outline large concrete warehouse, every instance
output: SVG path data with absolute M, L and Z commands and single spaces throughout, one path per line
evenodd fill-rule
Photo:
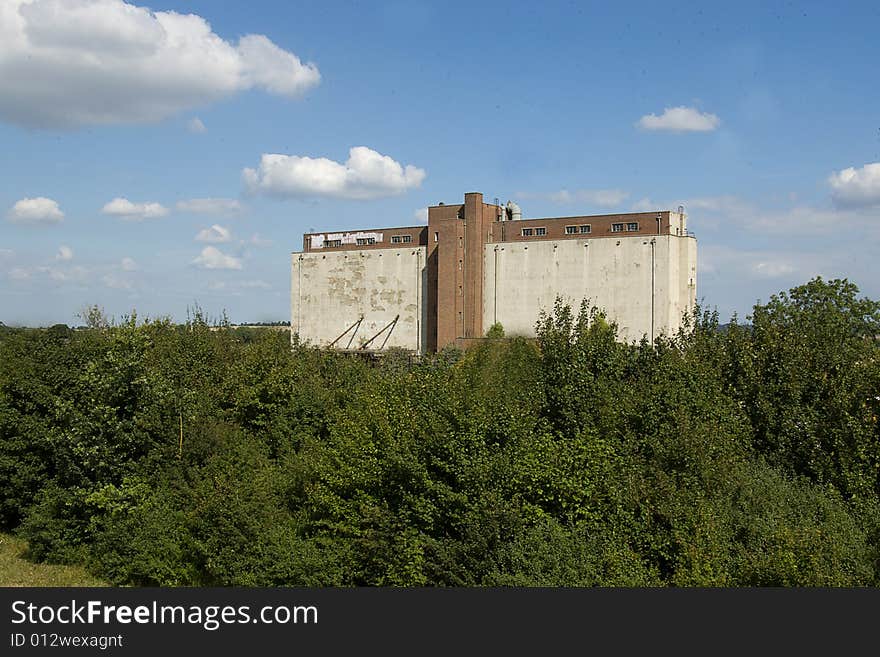
M 558 295 L 577 308 L 584 297 L 618 323 L 621 339 L 632 340 L 677 332 L 684 313 L 693 309 L 696 298 L 696 238 L 688 232 L 684 210 L 534 219 L 522 219 L 516 204 L 484 203 L 482 193 L 466 193 L 463 204 L 429 206 L 427 226 L 374 229 L 348 232 L 304 234 L 303 250 L 292 254 L 291 303 L 291 333 L 312 344 L 342 349 L 379 351 L 397 346 L 418 353 L 435 352 L 450 344 L 467 345 L 469 340 L 482 337 L 491 325 L 501 323 L 507 335 L 533 335 L 539 311 L 551 309 Z

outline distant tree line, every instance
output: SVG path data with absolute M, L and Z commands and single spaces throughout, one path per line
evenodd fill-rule
M 235 325 L 240 326 L 253 326 L 257 327 L 262 326 L 279 327 L 286 326 L 290 327 L 290 320 L 284 321 L 260 322 L 240 322 Z
M 214 329 L 198 311 L 182 327 L 163 320 L 138 323 L 134 317 L 81 331 L 9 329 L 0 332 L 0 526 L 27 539 L 32 559 L 84 565 L 109 582 L 134 585 L 743 586 L 876 586 L 880 581 L 880 308 L 846 281 L 816 279 L 755 307 L 747 327 L 734 320 L 721 331 L 716 313 L 698 310 L 678 336 L 633 344 L 617 342 L 616 326 L 587 304 L 576 310 L 561 303 L 537 321 L 537 339 L 486 340 L 465 353 L 452 349 L 415 361 L 395 351 L 374 363 L 289 342 L 287 332 Z

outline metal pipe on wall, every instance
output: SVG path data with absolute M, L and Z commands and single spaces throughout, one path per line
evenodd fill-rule
M 499 249 L 496 245 L 494 249 L 494 275 L 493 298 L 493 324 L 498 324 L 497 311 L 498 287 L 498 253 Z
M 654 343 L 655 321 L 655 248 L 656 240 L 655 238 L 650 241 L 651 247 L 651 342 Z
M 415 252 L 416 256 L 416 329 L 417 336 L 416 344 L 420 356 L 422 352 L 421 331 L 422 296 L 421 294 L 422 278 L 420 260 L 420 250 L 418 247 Z

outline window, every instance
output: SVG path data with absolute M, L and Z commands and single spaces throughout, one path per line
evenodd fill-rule
M 391 237 L 391 242 L 394 243 L 401 243 L 402 241 L 402 236 L 396 235 Z
M 566 235 L 570 235 L 577 234 L 578 230 L 578 226 L 565 226 L 565 233 Z
M 375 244 L 375 238 L 370 237 L 372 238 L 357 238 L 356 243 L 361 246 L 366 245 L 370 245 Z
M 631 223 L 627 223 L 626 230 L 629 231 L 638 231 L 639 229 L 639 224 L 636 222 L 629 222 Z
M 324 247 L 337 247 L 341 246 L 341 239 L 335 239 L 333 240 L 325 240 L 324 243 Z
M 411 243 L 412 241 L 412 236 L 410 235 L 403 235 L 402 238 L 403 243 Z
M 535 235 L 538 236 L 545 236 L 546 234 L 546 228 L 544 227 L 537 227 L 539 228 L 535 228 Z
M 434 243 L 439 242 L 439 232 L 435 231 L 434 234 Z
M 533 232 L 534 231 L 530 228 L 523 228 L 521 232 L 522 237 L 523 236 L 532 236 Z
M 624 224 L 622 223 L 613 223 L 612 226 L 612 232 L 622 232 L 624 228 Z
M 582 234 L 590 234 L 591 232 L 591 225 L 580 225 L 579 228 L 579 232 Z

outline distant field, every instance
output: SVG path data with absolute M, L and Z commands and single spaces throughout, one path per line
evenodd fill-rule
M 7 587 L 17 587 L 30 586 L 41 587 L 108 586 L 108 584 L 91 576 L 82 567 L 39 564 L 33 563 L 21 557 L 26 548 L 26 543 L 7 534 L 0 533 L 0 586 Z

